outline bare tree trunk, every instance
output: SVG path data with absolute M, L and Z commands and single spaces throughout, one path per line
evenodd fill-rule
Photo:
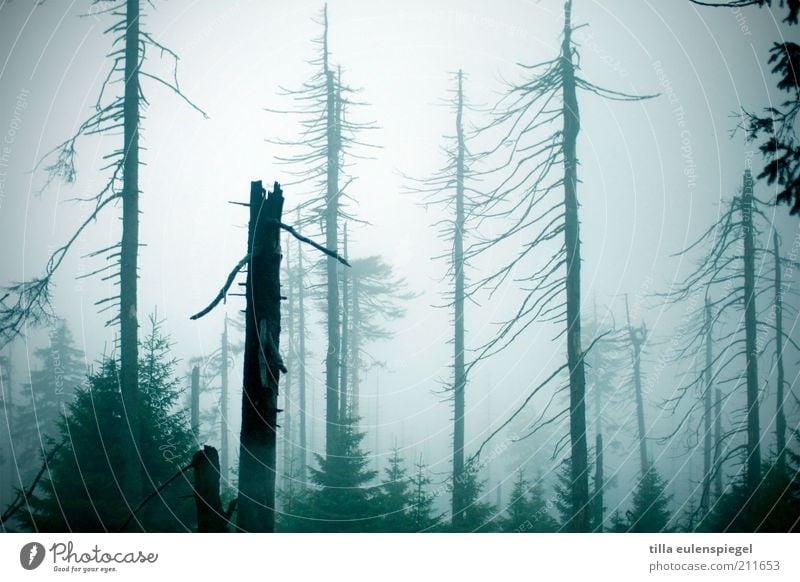
M 463 233 L 465 217 L 464 208 L 464 182 L 465 142 L 462 119 L 463 113 L 463 74 L 459 69 L 458 78 L 458 95 L 456 127 L 457 135 L 456 180 L 456 215 L 454 233 L 454 275 L 455 279 L 454 302 L 454 413 L 453 460 L 452 525 L 457 528 L 464 522 L 464 494 L 463 487 L 465 420 L 465 394 L 466 378 L 464 352 L 464 262 Z
M 712 380 L 713 376 L 712 365 L 713 360 L 712 333 L 712 321 L 711 306 L 708 299 L 706 299 L 705 312 L 705 366 L 704 370 L 705 382 L 703 397 L 704 407 L 704 418 L 703 479 L 700 508 L 702 518 L 707 515 L 710 503 L 712 471 L 712 417 L 713 413 L 712 402 L 712 393 L 713 389 Z
M 220 464 L 218 452 L 214 447 L 206 445 L 202 451 L 197 451 L 192 458 L 192 464 L 194 475 L 194 495 L 197 513 L 197 531 L 202 534 L 211 532 L 220 533 L 227 532 L 228 519 L 222 507 L 220 495 Z
M 139 94 L 140 7 L 138 0 L 126 0 L 125 64 L 125 79 L 123 125 L 124 143 L 122 199 L 122 231 L 120 253 L 120 387 L 127 425 L 127 435 L 124 458 L 123 493 L 128 503 L 135 507 L 145 495 L 142 462 L 139 449 L 140 437 L 140 404 L 138 378 L 138 333 L 137 300 L 139 233 Z
M 352 367 L 351 380 L 351 414 L 356 420 L 359 416 L 360 376 L 361 371 L 360 362 L 360 331 L 361 319 L 359 285 L 358 277 L 355 274 L 351 276 L 352 286 L 352 317 L 350 355 Z
M 303 484 L 306 479 L 307 455 L 307 413 L 306 408 L 307 404 L 306 393 L 306 340 L 304 294 L 304 270 L 301 242 L 297 240 L 297 272 L 296 276 L 298 299 L 298 325 L 299 343 L 298 348 L 299 428 L 299 445 L 300 449 L 299 470 L 299 478 Z
M 580 532 L 590 532 L 588 500 L 588 457 L 586 436 L 585 389 L 585 370 L 581 342 L 581 304 L 580 273 L 581 263 L 577 189 L 577 137 L 580 130 L 580 123 L 571 40 L 571 13 L 572 1 L 568 0 L 565 6 L 565 24 L 561 59 L 563 90 L 563 140 L 565 208 L 565 237 L 567 272 L 566 280 L 567 340 L 570 393 L 571 489 L 571 498 L 573 509 L 573 530 Z
M 715 442 L 714 451 L 714 493 L 715 499 L 719 499 L 722 495 L 722 401 L 722 396 L 721 391 L 718 387 L 715 391 L 715 415 L 714 438 Z
M 280 272 L 281 252 L 279 229 L 284 199 L 278 183 L 265 199 L 262 185 L 260 181 L 251 183 L 248 248 L 250 256 L 246 284 L 246 320 L 239 477 L 238 514 L 237 524 L 240 530 L 248 532 L 274 532 L 277 406 L 279 377 L 283 367 L 279 353 L 280 335 Z
M 283 420 L 283 436 L 281 440 L 283 448 L 281 478 L 281 488 L 285 489 L 287 481 L 293 480 L 295 467 L 294 458 L 294 437 L 293 433 L 294 415 L 292 404 L 292 373 L 287 373 L 284 379 L 283 392 Z M 290 244 L 287 240 L 286 249 L 286 278 L 287 282 L 286 303 L 286 322 L 285 326 L 288 343 L 288 360 L 290 366 L 295 362 L 294 339 L 294 320 L 295 316 L 294 289 L 292 278 L 290 256 Z
M 11 343 L 9 344 L 5 370 L 0 369 L 0 380 L 2 380 L 3 373 L 5 373 L 5 382 L 2 395 L 5 411 L 7 434 L 9 449 L 13 442 L 15 434 L 15 427 L 16 411 L 14 399 L 13 368 L 13 356 Z M 18 479 L 18 470 L 11 466 L 13 459 L 6 459 L 7 469 L 5 473 L 7 476 L 7 493 L 13 496 L 14 489 L 24 487 Z M 4 501 L 4 506 L 9 504 Z
M 338 263 L 335 259 L 327 258 L 327 331 L 328 347 L 326 358 L 326 455 L 335 454 L 337 450 L 338 420 L 339 405 L 338 400 L 339 392 L 338 388 L 340 355 L 340 323 L 339 312 Z M 327 93 L 327 182 L 325 223 L 326 247 L 334 252 L 338 249 L 339 180 L 339 149 L 338 104 L 334 72 L 329 69 L 328 60 L 328 26 L 326 5 L 324 12 L 324 39 L 323 54 Z
M 191 374 L 191 390 L 190 395 L 191 429 L 195 442 L 199 442 L 199 412 L 200 390 L 200 371 L 199 366 L 193 366 Z
M 747 470 L 746 477 L 748 489 L 754 491 L 758 488 L 761 478 L 760 427 L 758 391 L 758 363 L 755 274 L 755 254 L 753 224 L 753 179 L 749 169 L 744 173 L 742 203 L 742 214 L 744 245 L 744 291 L 745 313 L 747 393 Z
M 221 354 L 222 363 L 221 374 L 221 394 L 220 410 L 221 434 L 220 442 L 221 444 L 220 466 L 222 481 L 228 484 L 229 478 L 229 448 L 228 425 L 228 407 L 229 391 L 228 368 L 229 349 L 228 332 L 228 320 L 226 313 L 225 317 L 222 337 Z
M 784 409 L 785 399 L 785 382 L 783 357 L 784 343 L 783 333 L 782 272 L 779 243 L 777 232 L 773 230 L 773 235 L 775 267 L 775 314 L 777 371 L 776 410 L 776 431 L 777 465 L 782 468 L 785 460 L 786 442 L 786 418 Z
M 648 471 L 649 467 L 646 438 L 646 428 L 641 375 L 641 347 L 645 340 L 644 331 L 644 327 L 637 329 L 633 327 L 631 322 L 628 303 L 628 298 L 626 294 L 626 313 L 628 328 L 629 340 L 633 350 L 632 354 L 633 374 L 638 430 L 641 474 L 643 475 Z
M 341 273 L 342 293 L 342 310 L 340 362 L 340 379 L 339 414 L 340 418 L 347 418 L 348 414 L 347 406 L 348 404 L 348 362 L 350 317 L 349 288 L 350 284 L 348 271 L 344 269 Z M 347 224 L 346 222 L 343 227 L 343 252 L 344 256 L 348 256 L 348 247 Z

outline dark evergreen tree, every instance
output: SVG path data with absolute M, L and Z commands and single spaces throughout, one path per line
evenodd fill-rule
M 759 532 L 788 533 L 786 532 L 800 532 L 800 457 L 790 449 L 786 449 L 783 462 L 770 461 L 765 463 L 762 470 L 763 474 L 761 485 L 754 493 L 749 489 L 744 475 L 740 475 L 734 482 L 728 485 L 723 494 L 715 503 L 711 513 L 700 526 L 700 531 L 750 533 Z
M 409 532 L 414 531 L 414 516 L 409 506 L 411 501 L 412 484 L 396 446 L 389 459 L 388 466 L 384 469 L 385 475 L 379 490 L 382 518 L 381 530 L 388 532 Z
M 359 432 L 354 418 L 342 419 L 338 432 L 337 455 L 315 455 L 319 467 L 310 469 L 311 482 L 315 486 L 288 508 L 284 527 L 289 531 L 324 532 L 350 532 L 381 531 L 381 503 L 377 488 L 372 484 L 378 473 L 367 468 L 370 462 L 367 455 L 361 448 L 365 433 Z
M 491 503 L 483 500 L 484 495 L 485 481 L 480 480 L 478 463 L 468 463 L 462 472 L 460 485 L 464 496 L 464 506 L 462 519 L 453 519 L 452 531 L 461 532 L 487 532 L 495 529 L 494 517 L 496 516 L 497 510 Z
M 540 479 L 532 483 L 526 479 L 523 470 L 519 468 L 511 493 L 510 502 L 506 510 L 505 516 L 499 521 L 500 528 L 505 532 L 528 533 L 535 533 L 554 532 L 558 530 L 558 524 L 550 515 L 544 495 L 544 491 Z
M 119 365 L 114 359 L 107 359 L 99 364 L 99 369 L 89 375 L 87 384 L 77 389 L 74 400 L 68 408 L 68 414 L 59 421 L 59 439 L 66 442 L 50 462 L 45 478 L 31 500 L 29 512 L 21 512 L 18 517 L 24 526 L 35 531 L 70 531 L 93 532 L 116 531 L 124 525 L 131 511 L 124 495 L 124 484 L 120 482 L 127 452 L 124 436 L 129 430 L 119 386 Z M 175 360 L 169 355 L 170 343 L 159 331 L 157 322 L 153 321 L 153 327 L 141 347 L 139 387 L 142 398 L 142 438 L 139 450 L 147 479 L 155 489 L 173 476 L 190 461 L 192 437 L 184 412 L 174 412 L 180 396 L 179 382 L 175 376 Z M 150 531 L 184 531 L 193 529 L 194 509 L 188 480 L 179 479 L 150 501 L 132 521 L 132 528 Z
M 666 495 L 664 482 L 655 467 L 651 466 L 639 480 L 633 495 L 632 509 L 626 513 L 626 531 L 638 533 L 655 533 L 668 531 L 668 526 L 671 515 L 668 506 L 671 496 Z
M 412 531 L 419 532 L 433 531 L 440 522 L 440 517 L 433 510 L 434 497 L 429 493 L 428 489 L 431 483 L 431 479 L 427 475 L 427 469 L 421 460 L 415 464 L 415 473 L 409 478 L 411 487 L 410 496 L 411 499 L 409 509 L 411 515 Z

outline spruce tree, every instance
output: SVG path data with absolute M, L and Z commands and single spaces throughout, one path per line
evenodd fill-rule
M 59 422 L 59 439 L 65 443 L 49 463 L 47 474 L 31 500 L 29 512 L 21 513 L 19 518 L 24 526 L 36 531 L 68 531 L 99 532 L 116 531 L 124 525 L 131 510 L 124 496 L 125 486 L 120 481 L 126 461 L 125 436 L 128 430 L 118 379 L 120 371 L 117 360 L 107 359 L 99 363 L 99 369 L 89 375 L 86 385 L 78 388 L 65 416 Z M 171 358 L 169 341 L 159 332 L 158 323 L 152 319 L 152 329 L 140 347 L 139 376 L 142 411 L 142 438 L 140 452 L 146 477 L 155 489 L 178 472 L 190 460 L 192 437 L 184 412 L 173 412 L 180 395 L 179 382 L 175 376 L 175 360 Z M 185 531 L 193 528 L 194 509 L 188 480 L 178 480 L 152 499 L 132 521 L 132 527 L 149 531 Z
M 666 484 L 652 464 L 639 481 L 633 495 L 633 507 L 627 514 L 627 531 L 638 533 L 655 533 L 668 531 L 668 526 L 671 516 L 668 506 L 671 496 L 665 495 Z
M 471 532 L 485 532 L 494 530 L 493 518 L 497 512 L 495 507 L 491 503 L 481 500 L 486 481 L 480 481 L 478 464 L 468 463 L 462 473 L 459 485 L 464 496 L 464 506 L 462 519 L 453 521 L 452 531 Z
M 337 437 L 337 455 L 315 455 L 319 468 L 311 468 L 311 481 L 317 487 L 310 491 L 306 499 L 297 504 L 298 519 L 293 519 L 290 528 L 294 530 L 318 532 L 359 532 L 380 530 L 380 504 L 376 489 L 371 485 L 378 473 L 367 468 L 370 462 L 367 455 L 361 448 L 365 433 L 358 431 L 354 418 L 340 419 L 340 426 Z
M 558 524 L 549 513 L 542 486 L 539 480 L 532 483 L 527 480 L 522 469 L 519 469 L 511 493 L 511 500 L 504 516 L 499 523 L 503 532 L 532 533 L 555 532 L 558 528 Z
M 431 483 L 431 479 L 427 475 L 427 469 L 421 460 L 415 464 L 415 473 L 410 477 L 411 491 L 411 500 L 409 509 L 411 516 L 412 530 L 416 532 L 432 531 L 440 521 L 440 516 L 436 515 L 433 508 L 434 497 L 427 491 Z
M 384 469 L 385 477 L 380 486 L 380 501 L 383 518 L 381 530 L 387 532 L 407 532 L 414 531 L 413 513 L 409 509 L 412 491 L 412 484 L 396 446 L 389 460 L 388 466 Z

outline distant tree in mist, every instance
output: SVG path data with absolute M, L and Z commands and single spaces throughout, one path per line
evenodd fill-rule
M 343 310 L 348 313 L 349 329 L 346 335 L 349 339 L 347 346 L 342 350 L 349 370 L 348 415 L 358 419 L 360 408 L 359 404 L 361 381 L 365 371 L 377 363 L 369 350 L 369 346 L 376 341 L 391 339 L 394 334 L 387 324 L 404 317 L 406 310 L 404 303 L 417 296 L 408 289 L 407 281 L 396 274 L 395 269 L 379 256 L 369 256 L 350 260 L 352 265 L 345 283 L 348 285 L 348 301 Z
M 27 485 L 49 450 L 60 437 L 58 429 L 60 420 L 65 415 L 77 389 L 83 383 L 87 371 L 82 352 L 75 347 L 72 335 L 65 320 L 56 318 L 49 331 L 47 346 L 35 350 L 33 354 L 41 366 L 30 373 L 30 383 L 22 386 L 15 412 L 13 439 L 15 443 L 15 462 L 21 476 L 23 486 Z

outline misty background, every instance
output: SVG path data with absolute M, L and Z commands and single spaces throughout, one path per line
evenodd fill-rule
M 765 59 L 772 43 L 790 32 L 770 10 L 709 10 L 684 2 L 581 0 L 574 5 L 574 21 L 590 25 L 576 31 L 583 75 L 596 84 L 635 94 L 660 94 L 656 99 L 621 104 L 585 95 L 581 100 L 582 130 L 578 140 L 584 313 L 591 315 L 594 303 L 606 325 L 623 325 L 625 293 L 629 296 L 632 319 L 646 322 L 652 341 L 643 363 L 652 459 L 667 479 L 675 513 L 697 489 L 703 459 L 685 453 L 689 436 L 681 433 L 665 444 L 658 441 L 676 422 L 657 407 L 681 382 L 683 369 L 665 361 L 686 309 L 668 308 L 656 296 L 691 270 L 691 258 L 673 257 L 719 216 L 721 200 L 734 196 L 749 163 L 757 174 L 762 160 L 741 133 L 731 136 L 740 108 L 755 110 L 781 100 Z M 451 311 L 439 308 L 448 285 L 443 261 L 432 259 L 448 251 L 433 225 L 446 214 L 434 207 L 423 209 L 404 175 L 426 177 L 444 164 L 442 136 L 453 133 L 453 115 L 442 103 L 452 88 L 451 72 L 463 68 L 468 101 L 487 106 L 496 102 L 505 80 L 520 79 L 519 63 L 536 63 L 557 54 L 564 20 L 561 1 L 348 1 L 329 1 L 331 54 L 367 105 L 354 109 L 355 118 L 379 125 L 363 139 L 381 147 L 350 171 L 358 178 L 348 187 L 355 215 L 367 224 L 349 224 L 349 257 L 381 256 L 419 297 L 405 303 L 406 316 L 390 324 L 396 336 L 370 345 L 369 352 L 386 366 L 370 370 L 361 385 L 361 424 L 372 463 L 381 469 L 395 444 L 409 461 L 423 457 L 439 485 L 446 480 L 451 464 L 451 406 L 441 391 L 452 377 Z M 231 316 L 244 306 L 240 297 L 230 297 L 225 307 L 194 323 L 188 317 L 209 303 L 246 247 L 246 211 L 227 201 L 246 201 L 250 180 L 281 181 L 288 210 L 310 195 L 275 159 L 282 149 L 266 140 L 298 136 L 297 119 L 265 110 L 291 107 L 279 89 L 299 87 L 311 73 L 320 2 L 158 2 L 144 21 L 153 35 L 180 55 L 180 89 L 208 114 L 208 120 L 157 86 L 151 84 L 142 124 L 141 208 L 139 314 L 144 329 L 147 314 L 157 311 L 187 374 L 190 359 L 216 351 L 225 311 Z M 74 132 L 95 101 L 108 66 L 107 18 L 93 13 L 89 2 L 17 2 L 0 2 L 0 185 L 0 278 L 3 284 L 39 275 L 50 252 L 63 243 L 83 217 L 86 207 L 69 199 L 93 193 L 102 182 L 103 155 L 117 146 L 111 137 L 87 139 L 79 149 L 77 182 L 69 187 L 56 181 L 40 194 L 46 177 L 35 169 L 42 156 Z M 466 392 L 466 451 L 469 456 L 562 361 L 566 345 L 555 324 L 533 325 L 508 351 L 472 370 Z M 67 319 L 88 366 L 113 350 L 114 333 L 93 303 L 111 294 L 108 283 L 75 277 L 103 266 L 85 255 L 119 240 L 119 217 L 112 212 L 98 220 L 79 241 L 57 276 L 53 311 Z M 566 418 L 550 432 L 516 443 L 499 434 L 497 453 L 488 455 L 486 496 L 494 502 L 510 492 L 517 466 L 547 476 L 558 464 L 550 458 L 567 426 Z M 309 432 L 311 452 L 324 452 L 324 312 L 315 306 L 310 311 Z M 512 285 L 466 306 L 467 349 L 484 343 L 515 309 L 520 295 Z M 627 484 L 637 472 L 634 409 L 617 411 L 608 478 Z M 37 365 L 32 352 L 47 343 L 47 330 L 32 329 L 12 346 L 16 376 L 23 382 Z M 783 207 L 768 207 L 787 252 L 800 243 L 799 222 Z M 509 258 L 489 253 L 467 267 L 468 280 Z M 627 504 L 628 488 L 611 486 L 606 494 L 609 513 Z M 800 365 L 790 356 L 786 382 L 796 387 Z M 773 201 L 775 193 L 758 181 L 755 195 Z M 797 319 L 785 321 L 786 334 L 798 340 Z M 467 124 L 486 123 L 481 113 L 467 113 Z M 790 429 L 798 426 L 797 408 L 788 408 Z M 240 384 L 241 362 L 237 362 L 231 386 Z M 238 411 L 238 390 L 233 393 L 231 410 Z M 525 414 L 529 422 L 538 412 L 535 406 Z

